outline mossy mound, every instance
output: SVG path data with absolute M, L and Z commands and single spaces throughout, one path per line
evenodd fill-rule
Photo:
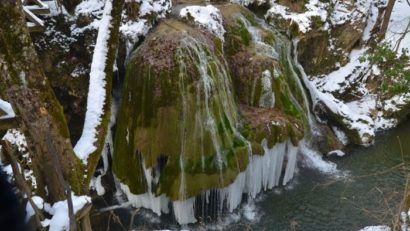
M 115 136 L 113 167 L 114 172 L 121 182 L 128 185 L 132 193 L 141 194 L 150 191 L 157 195 L 166 194 L 172 201 L 191 197 L 213 188 L 222 188 L 232 183 L 240 172 L 244 171 L 249 164 L 250 146 L 254 154 L 264 154 L 260 144 L 266 137 L 270 146 L 290 138 L 295 145 L 303 137 L 305 121 L 302 108 L 299 104 L 303 100 L 299 94 L 290 94 L 294 87 L 287 79 L 290 75 L 289 62 L 282 63 L 286 56 L 281 56 L 276 59 L 258 51 L 255 41 L 240 17 L 244 17 L 254 25 L 258 25 L 251 12 L 240 6 L 228 5 L 221 11 L 224 17 L 230 10 L 240 13 L 235 16 L 224 18 L 225 28 L 228 28 L 224 43 L 213 35 L 187 21 L 168 19 L 161 22 L 155 30 L 134 53 L 128 64 Z M 264 42 L 272 49 L 277 45 L 275 35 L 265 29 L 261 34 Z M 274 74 L 267 87 L 261 78 L 266 70 Z M 267 98 L 267 103 L 263 103 L 266 88 L 275 93 L 274 103 Z M 250 64 L 254 71 L 248 71 Z M 249 57 L 252 61 L 246 62 Z
M 175 201 L 182 196 L 181 190 L 186 190 L 183 196 L 190 197 L 210 188 L 225 186 L 233 181 L 238 173 L 244 170 L 248 163 L 248 154 L 245 142 L 236 130 L 238 113 L 232 92 L 229 76 L 221 52 L 216 48 L 219 43 L 215 37 L 176 20 L 167 20 L 158 26 L 156 30 L 136 52 L 129 62 L 124 90 L 130 94 L 124 94 L 120 110 L 115 144 L 114 171 L 121 181 L 129 185 L 132 192 L 138 194 L 150 189 L 158 195 L 165 194 Z M 153 185 L 147 185 L 143 168 L 154 168 L 159 177 Z

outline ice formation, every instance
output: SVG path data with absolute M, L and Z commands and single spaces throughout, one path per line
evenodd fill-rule
M 262 140 L 262 144 L 264 151 L 264 155 L 250 155 L 250 162 L 245 171 L 240 173 L 236 178 L 233 183 L 223 188 L 214 189 L 218 196 L 219 208 L 220 212 L 224 206 L 230 213 L 239 206 L 243 198 L 243 194 L 247 194 L 250 198 L 255 198 L 261 191 L 270 189 L 281 184 L 285 185 L 293 178 L 296 167 L 297 154 L 299 149 L 298 146 L 294 146 L 290 140 L 275 145 L 268 149 L 266 140 Z M 126 195 L 129 201 L 135 207 L 141 207 L 149 209 L 160 216 L 163 213 L 169 213 L 169 206 L 170 202 L 169 198 L 164 195 L 156 196 L 151 191 L 150 186 L 153 179 L 152 170 L 144 167 L 145 177 L 149 188 L 148 192 L 138 195 L 132 194 L 127 185 L 121 183 L 121 189 Z M 196 222 L 195 211 L 195 196 L 184 200 L 172 201 L 172 207 L 173 213 L 177 222 L 182 225 Z M 204 200 L 206 204 L 213 203 L 210 199 L 211 189 L 202 193 L 198 197 Z M 286 164 L 285 173 L 282 175 L 282 169 Z M 281 176 L 284 179 L 281 181 Z
M 6 115 L 4 115 L 0 116 L 0 119 L 6 119 L 15 117 L 15 113 L 10 103 L 8 103 L 8 102 L 1 99 L 0 100 L 0 110 L 6 113 Z

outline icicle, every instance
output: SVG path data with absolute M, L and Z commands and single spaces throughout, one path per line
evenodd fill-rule
M 195 223 L 197 221 L 194 214 L 195 210 L 194 209 L 195 201 L 195 197 L 193 197 L 186 200 L 180 201 L 174 201 L 173 203 L 173 207 L 175 218 L 179 224 L 183 225 L 191 223 Z
M 201 193 L 203 204 L 210 204 L 219 202 L 218 212 L 221 212 L 226 201 L 226 208 L 230 213 L 239 206 L 242 201 L 243 194 L 246 193 L 252 198 L 256 198 L 257 194 L 264 190 L 271 189 L 279 184 L 285 155 L 287 158 L 287 163 L 283 181 L 283 185 L 287 184 L 292 178 L 294 174 L 296 166 L 296 159 L 299 147 L 293 146 L 290 140 L 275 145 L 269 149 L 267 145 L 267 141 L 263 139 L 262 144 L 264 155 L 252 155 L 250 163 L 244 172 L 239 173 L 234 182 L 226 187 L 217 190 L 219 200 L 210 198 L 211 189 Z M 131 204 L 136 207 L 143 207 L 151 210 L 158 215 L 162 213 L 169 213 L 168 207 L 169 199 L 164 195 L 156 196 L 151 193 L 150 185 L 153 180 L 151 169 L 147 169 L 143 165 L 145 175 L 149 188 L 148 193 L 137 195 L 131 193 L 128 186 L 120 183 L 122 191 L 126 194 Z M 182 225 L 196 222 L 195 213 L 195 196 L 184 200 L 180 200 L 172 202 L 173 212 L 178 223 Z
M 286 185 L 293 177 L 295 171 L 296 165 L 296 156 L 298 151 L 298 147 L 293 146 L 293 145 L 290 140 L 288 140 L 287 145 L 287 153 L 286 151 L 287 157 L 287 164 L 284 177 L 283 180 L 283 185 Z

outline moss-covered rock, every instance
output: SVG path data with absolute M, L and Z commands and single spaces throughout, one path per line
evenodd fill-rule
M 121 182 L 128 185 L 133 194 L 142 194 L 149 190 L 156 195 L 164 194 L 172 200 L 191 197 L 209 189 L 225 187 L 233 182 L 239 173 L 244 171 L 248 165 L 251 146 L 253 154 L 264 154 L 261 145 L 262 139 L 267 139 L 269 147 L 289 139 L 296 145 L 303 136 L 305 121 L 301 105 L 302 95 L 292 92 L 297 85 L 290 83 L 291 70 L 283 46 L 282 55 L 275 54 L 274 50 L 281 38 L 267 30 L 262 30 L 259 44 L 248 29 L 250 24 L 261 29 L 251 12 L 242 7 L 234 5 L 225 5 L 220 8 L 224 18 L 226 34 L 224 43 L 213 35 L 189 22 L 169 19 L 163 21 L 134 53 L 128 64 L 123 96 L 118 117 L 115 137 L 113 167 L 114 172 Z
M 193 196 L 209 188 L 222 187 L 233 181 L 238 173 L 244 170 L 248 162 L 248 154 L 246 144 L 236 132 L 238 113 L 232 94 L 231 81 L 217 41 L 213 36 L 175 20 L 168 20 L 158 26 L 156 30 L 136 52 L 129 62 L 124 89 L 125 93 L 122 100 L 116 134 L 114 162 L 114 171 L 121 181 L 130 186 L 130 191 L 136 194 L 143 193 L 150 187 L 157 195 L 165 194 L 174 200 L 179 199 L 182 187 L 189 189 L 184 196 Z M 158 183 L 147 186 L 143 169 L 154 168 L 159 173 Z M 206 179 L 199 184 L 198 177 Z M 181 179 L 186 180 L 181 184 Z
M 248 10 L 238 5 L 224 5 L 219 7 L 224 18 L 226 32 L 225 39 L 225 54 L 229 63 L 232 74 L 232 79 L 236 96 L 241 106 L 242 116 L 248 120 L 256 135 L 250 139 L 254 143 L 260 143 L 263 138 L 268 138 L 270 145 L 286 139 L 290 137 L 295 143 L 303 137 L 304 117 L 303 109 L 300 105 L 304 104 L 304 100 L 300 88 L 295 82 L 294 76 L 287 55 L 287 44 L 283 41 L 283 37 L 261 25 L 264 22 L 258 22 L 254 15 Z M 250 39 L 244 40 L 242 34 L 249 34 Z M 259 121 L 257 125 L 252 123 L 255 118 Z M 270 97 L 271 93 L 273 100 L 265 100 Z M 292 120 L 293 125 L 286 125 Z M 278 133 L 272 132 L 274 130 L 278 130 Z M 265 130 L 268 126 L 269 131 Z

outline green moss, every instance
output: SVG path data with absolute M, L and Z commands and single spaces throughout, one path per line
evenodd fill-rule
M 216 54 L 223 54 L 223 43 L 221 39 L 217 37 L 215 37 L 214 41 L 214 45 L 216 52 Z
M 310 17 L 312 23 L 311 24 L 312 29 L 319 29 L 325 24 L 322 21 L 321 17 L 319 16 L 314 16 Z
M 292 37 L 294 38 L 299 36 L 300 35 L 300 31 L 299 27 L 297 23 L 292 22 L 289 27 L 289 32 L 291 36 Z
M 238 19 L 237 22 L 238 26 L 236 33 L 241 37 L 242 41 L 245 46 L 249 46 L 250 44 L 251 39 L 252 41 L 252 37 L 251 35 L 242 21 Z
M 158 184 L 151 185 L 157 195 L 164 194 L 175 200 L 179 198 L 181 188 L 180 183 L 181 173 L 186 177 L 187 196 L 194 196 L 202 190 L 226 186 L 225 182 L 230 182 L 235 178 L 238 172 L 246 168 L 248 161 L 248 153 L 244 142 L 237 139 L 234 130 L 237 123 L 237 111 L 233 98 L 230 94 L 229 78 L 223 62 L 211 50 L 220 49 L 218 40 L 214 40 L 213 47 L 200 43 L 189 44 L 181 43 L 175 52 L 166 55 L 173 55 L 174 65 L 169 69 L 161 69 L 158 63 L 150 63 L 145 58 L 152 54 L 138 53 L 132 57 L 128 67 L 123 91 L 130 93 L 125 95 L 121 103 L 115 139 L 113 169 L 118 178 L 130 187 L 131 192 L 138 194 L 145 192 L 147 188 L 142 167 L 149 168 L 160 168 L 160 178 Z M 206 90 L 197 65 L 206 61 L 207 78 L 212 79 L 211 88 Z M 198 49 L 207 54 L 207 60 L 203 60 L 194 51 Z M 206 179 L 198 186 L 198 179 L 202 177 Z M 211 115 L 215 125 L 208 125 Z M 160 163 L 161 158 L 167 160 Z M 219 154 L 222 162 L 217 159 Z
M 265 43 L 270 45 L 273 46 L 275 45 L 275 37 L 273 33 L 267 32 L 269 33 L 264 33 L 263 38 L 263 40 Z

